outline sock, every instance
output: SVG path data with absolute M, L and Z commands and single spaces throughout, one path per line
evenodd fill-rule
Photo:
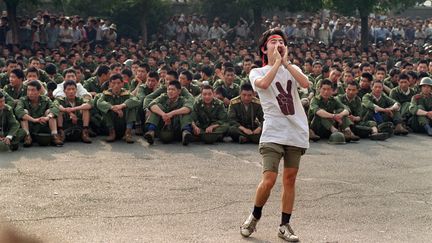
M 58 134 L 57 130 L 53 130 L 52 132 L 51 130 L 51 135 L 57 135 Z
M 30 135 L 30 133 L 28 129 L 24 129 L 24 130 L 26 133 L 26 135 Z
M 148 124 L 147 127 L 147 131 L 155 131 L 156 130 L 156 126 L 153 124 Z
M 262 208 L 264 207 L 260 207 L 254 206 L 253 213 L 252 211 L 253 216 L 257 219 L 260 219 L 262 214 Z
M 192 127 L 189 123 L 189 125 L 187 125 L 182 129 L 188 131 L 191 133 L 192 133 Z
M 128 129 L 132 129 L 133 127 L 133 123 L 127 123 L 126 128 Z
M 291 214 L 286 213 L 282 212 L 281 223 L 281 225 L 280 226 L 288 224 L 290 220 Z

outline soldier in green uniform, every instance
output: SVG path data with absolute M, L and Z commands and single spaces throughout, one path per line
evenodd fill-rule
M 399 135 L 407 135 L 408 131 L 402 125 L 403 121 L 400 112 L 400 104 L 396 101 L 386 95 L 383 91 L 383 83 L 380 81 L 375 81 L 372 86 L 372 92 L 367 94 L 363 96 L 362 101 L 362 105 L 365 110 L 365 113 L 363 117 L 363 121 L 368 121 L 373 120 L 379 125 L 385 122 L 391 122 L 395 125 L 394 134 Z
M 369 93 L 373 90 L 371 90 L 371 85 L 373 80 L 373 76 L 370 73 L 366 72 L 361 74 L 359 85 L 360 85 L 360 89 L 358 95 L 361 99 L 362 99 L 364 95 Z
M 320 93 L 312 99 L 309 112 L 311 113 L 312 120 L 310 125 L 315 134 L 321 137 L 329 137 L 333 133 L 340 131 L 344 134 L 346 141 L 358 141 L 359 137 L 354 134 L 349 127 L 353 124 L 348 117 L 350 113 L 349 108 L 344 105 L 333 96 L 332 82 L 327 79 L 322 80 L 319 89 Z
M 192 116 L 192 122 L 193 134 L 198 138 L 202 138 L 205 142 L 210 143 L 214 142 L 212 138 L 216 137 L 219 140 L 223 138 L 224 134 L 228 131 L 229 127 L 227 120 L 227 112 L 223 103 L 223 102 L 214 97 L 215 95 L 212 87 L 208 85 L 203 85 L 202 87 L 201 96 L 197 97 L 193 107 Z
M 132 95 L 136 96 L 139 100 L 140 104 L 140 106 L 137 110 L 137 121 L 135 124 L 135 134 L 140 136 L 143 135 L 142 125 L 145 121 L 146 119 L 146 115 L 144 110 L 142 107 L 142 105 L 146 96 L 154 92 L 159 86 L 159 77 L 158 73 L 154 71 L 150 71 L 147 75 L 146 82 L 144 83 L 139 85 L 132 93 Z
M 120 74 L 116 74 L 110 77 L 110 88 L 103 93 L 97 102 L 97 107 L 103 114 L 103 119 L 109 131 L 109 135 L 106 141 L 109 142 L 114 142 L 118 136 L 119 137 L 123 136 L 123 139 L 128 143 L 133 143 L 134 141 L 132 137 L 132 129 L 133 125 L 136 120 L 136 108 L 139 107 L 139 100 L 130 94 L 130 92 L 122 88 L 123 84 L 122 76 Z
M 82 97 L 77 97 L 77 86 L 76 82 L 72 80 L 69 80 L 64 82 L 63 86 L 64 88 L 65 97 L 57 97 L 53 104 L 52 111 L 57 117 L 58 131 L 61 136 L 61 138 L 64 142 L 64 138 L 68 139 L 68 135 L 71 135 L 76 132 L 82 134 L 80 135 L 82 142 L 87 143 L 91 143 L 89 135 L 90 112 L 91 106 L 91 100 L 87 99 L 85 101 Z
M 328 80 L 330 80 L 332 83 L 332 95 L 335 96 L 345 93 L 343 85 L 340 81 L 340 78 L 342 74 L 342 70 L 338 67 L 336 66 L 331 69 Z M 317 82 L 315 88 L 317 90 L 319 90 L 321 86 L 320 85 L 322 81 L 323 80 L 321 80 Z
M 194 104 L 184 97 L 180 96 L 182 85 L 177 81 L 171 81 L 168 86 L 167 93 L 161 95 L 150 103 L 149 108 L 151 113 L 146 122 L 147 131 L 144 137 L 150 145 L 154 143 L 155 132 L 159 131 L 159 136 L 162 141 L 166 143 L 171 142 L 180 137 L 183 145 L 188 145 L 192 138 L 191 116 L 190 114 Z
M 8 59 L 6 62 L 6 72 L 4 73 L 0 73 L 0 88 L 4 88 L 8 83 L 9 85 L 9 76 L 11 71 L 18 68 L 19 67 L 17 61 L 12 59 Z
M 430 136 L 432 136 L 432 79 L 428 77 L 424 77 L 420 82 L 420 86 L 421 90 L 420 94 L 418 94 L 412 97 L 411 105 L 409 109 L 413 116 L 410 120 L 410 124 L 412 128 L 415 132 L 426 132 Z
M 130 82 L 129 86 L 129 90 L 132 92 L 134 92 L 137 88 L 140 85 L 145 83 L 146 81 L 147 73 L 150 72 L 150 68 L 148 64 L 147 63 L 143 63 L 139 65 L 136 71 L 136 74 L 134 79 Z
M 40 95 L 40 91 L 42 87 L 41 82 L 34 80 L 27 83 L 27 95 L 20 98 L 15 108 L 15 113 L 18 120 L 21 121 L 21 126 L 26 133 L 24 140 L 24 146 L 28 147 L 32 145 L 32 136 L 34 137 L 38 133 L 51 133 L 52 137 L 52 142 L 57 146 L 62 146 L 63 142 L 57 132 L 57 123 L 54 115 L 51 111 L 52 101 L 46 96 Z
M 44 83 L 48 83 L 48 82 L 52 81 L 49 77 L 49 76 L 44 70 L 40 69 L 41 64 L 39 58 L 34 56 L 29 59 L 29 68 L 27 69 L 33 68 L 31 67 L 36 68 L 36 69 L 38 73 L 38 79 Z
M 238 84 L 234 83 L 235 76 L 235 72 L 233 68 L 229 67 L 224 69 L 223 78 L 223 80 L 219 80 L 215 82 L 213 86 L 214 90 L 215 90 L 220 87 L 221 87 L 225 90 L 225 94 L 226 96 L 223 102 L 224 102 L 225 106 L 229 105 L 231 99 L 238 96 L 240 92 L 240 88 Z
M 253 89 L 251 85 L 246 83 L 241 86 L 240 96 L 233 98 L 230 103 L 228 110 L 228 119 L 231 125 L 229 130 L 229 134 L 233 140 L 233 141 L 241 143 L 251 142 L 258 143 L 261 134 L 263 121 L 263 111 L 260 102 L 258 98 L 254 97 L 254 93 Z
M 345 94 L 338 95 L 337 100 L 339 101 L 350 109 L 350 114 L 348 117 L 353 124 L 351 127 L 353 132 L 358 135 L 362 138 L 366 138 L 368 137 L 373 140 L 385 140 L 388 136 L 385 134 L 378 132 L 377 123 L 374 121 L 363 121 L 362 118 L 363 113 L 362 104 L 362 100 L 358 96 L 359 86 L 356 82 L 352 82 L 347 84 Z
M 398 102 L 401 106 L 400 111 L 402 118 L 404 121 L 404 123 L 408 120 L 411 115 L 410 111 L 409 110 L 409 105 L 410 107 L 412 97 L 415 95 L 415 92 L 410 86 L 408 75 L 402 73 L 399 77 L 398 86 L 392 89 L 389 96 L 391 98 Z
M 20 129 L 20 124 L 16 119 L 13 110 L 10 106 L 6 104 L 4 93 L 0 90 L 0 142 L 8 146 L 9 146 L 10 150 L 15 151 L 19 148 L 19 141 L 24 138 L 25 134 L 24 130 Z
M 389 75 L 387 78 L 385 78 L 383 82 L 385 86 L 384 87 L 385 90 L 389 90 L 388 91 L 389 94 L 391 90 L 392 89 L 398 86 L 398 82 L 400 74 L 400 70 L 396 68 L 394 68 L 390 70 Z
M 62 75 L 57 72 L 57 68 L 54 64 L 50 63 L 48 63 L 45 68 L 45 70 L 50 80 L 58 84 L 62 83 L 64 80 Z
M 316 61 L 314 61 L 312 67 L 312 73 L 308 75 L 308 79 L 313 83 L 313 86 L 311 87 L 315 87 L 316 83 L 322 80 L 322 63 L 318 60 Z
M 195 97 L 199 95 L 200 95 L 201 91 L 199 86 L 195 84 L 192 83 L 193 77 L 192 73 L 188 71 L 184 71 L 180 73 L 179 77 L 179 81 L 181 84 L 181 86 L 185 88 Z
M 4 87 L 4 91 L 13 98 L 17 102 L 19 98 L 20 98 L 26 95 L 26 87 L 24 84 L 24 77 L 25 79 L 24 72 L 20 69 L 15 69 L 10 72 L 9 79 L 9 83 Z
M 106 65 L 101 65 L 97 68 L 96 72 L 96 76 L 88 79 L 84 82 L 84 88 L 95 98 L 97 94 L 101 93 L 105 90 L 103 86 L 108 86 L 103 84 L 109 81 L 110 75 L 110 68 Z

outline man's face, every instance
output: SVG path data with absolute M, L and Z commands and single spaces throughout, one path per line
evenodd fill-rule
M 37 60 L 32 60 L 29 65 L 30 67 L 34 67 L 39 69 L 40 65 L 40 62 Z
M 38 99 L 40 94 L 39 90 L 37 90 L 37 88 L 33 86 L 28 86 L 27 89 L 27 96 L 30 100 L 34 101 Z
M 431 95 L 432 91 L 432 86 L 428 85 L 422 85 L 421 87 L 421 91 L 424 95 L 428 96 Z
M 333 91 L 331 86 L 329 85 L 322 85 L 322 87 L 320 89 L 320 95 L 322 98 L 327 99 L 331 97 L 332 95 L 332 91 Z
M 203 89 L 201 93 L 202 98 L 205 104 L 210 104 L 212 101 L 214 97 L 214 91 L 210 89 Z
M 397 82 L 399 83 L 399 87 L 404 91 L 407 91 L 410 85 L 410 84 L 409 80 L 405 79 L 401 79 Z
M 159 82 L 160 81 L 153 77 L 147 77 L 146 83 L 147 87 L 151 89 L 151 90 L 155 90 L 156 89 Z
M 378 80 L 383 81 L 385 77 L 385 72 L 383 71 L 377 71 L 375 75 L 375 78 Z
M 132 64 L 131 66 L 131 70 L 134 76 L 138 75 L 137 74 L 137 70 L 139 66 L 138 64 Z
M 314 75 L 317 75 L 321 74 L 322 70 L 322 66 L 318 64 L 314 64 L 316 65 L 313 65 L 312 72 L 313 70 Z
M 345 72 L 343 76 L 343 80 L 345 83 L 349 83 L 353 81 L 354 77 L 353 76 L 350 72 Z
M 224 76 L 224 80 L 226 84 L 230 85 L 234 82 L 235 76 L 234 72 L 227 72 L 229 71 L 225 72 Z
M 143 80 L 144 80 L 147 74 L 147 73 L 146 69 L 142 67 L 138 67 L 136 75 L 138 79 Z
M 242 90 L 240 93 L 240 96 L 242 103 L 246 104 L 250 104 L 253 98 L 253 94 L 254 95 L 253 91 Z
M 371 73 L 372 70 L 370 66 L 365 66 L 364 68 L 363 66 L 362 73 L 367 72 L 367 73 Z
M 37 73 L 33 72 L 28 72 L 26 78 L 28 80 L 38 80 L 38 76 Z
M 374 83 L 372 87 L 372 91 L 373 95 L 377 96 L 375 97 L 381 96 L 383 90 L 383 86 L 382 83 Z
M 14 73 L 10 73 L 9 77 L 10 85 L 14 87 L 18 86 L 22 84 L 23 80 L 18 78 Z
M 365 89 L 369 89 L 371 84 L 371 83 L 367 78 L 363 77 L 362 77 L 360 81 L 360 88 Z
M 176 100 L 179 96 L 181 91 L 180 89 L 177 89 L 175 85 L 169 85 L 167 89 L 167 94 L 168 98 L 172 100 Z
M 250 61 L 247 61 L 243 62 L 243 70 L 247 75 L 250 71 L 252 66 L 252 62 Z
M 70 100 L 75 99 L 76 95 L 77 89 L 74 85 L 68 85 L 64 91 L 67 98 L 68 99 Z
M 346 93 L 348 98 L 351 99 L 355 97 L 358 93 L 358 89 L 357 86 L 353 85 L 348 85 L 346 89 Z
M 7 72 L 10 72 L 14 69 L 19 68 L 18 64 L 14 63 L 10 63 L 7 67 Z
M 110 86 L 112 90 L 113 93 L 115 94 L 119 94 L 124 84 L 122 80 L 120 79 L 114 79 L 116 80 L 111 80 L 110 82 Z
M 428 72 L 428 68 L 426 64 L 424 63 L 420 63 L 417 68 L 417 70 L 420 74 L 420 72 L 426 72 L 424 73 Z
M 118 66 L 113 69 L 111 71 L 112 74 L 121 74 L 121 68 L 122 67 Z
M 278 38 L 273 38 L 267 41 L 266 47 L 267 47 L 266 53 L 268 56 L 272 56 L 274 52 L 274 49 L 277 48 L 281 56 L 283 56 L 285 51 L 284 45 L 285 47 L 285 45 L 283 40 L 282 37 L 276 37 Z
M 339 79 L 341 75 L 341 74 L 342 73 L 337 70 L 332 70 L 330 74 L 329 78 L 332 82 L 336 83 Z
M 180 82 L 182 86 L 187 86 L 192 82 L 188 80 L 186 75 L 182 74 L 180 74 L 179 77 L 179 82 Z
M 165 79 L 166 83 L 170 83 L 168 82 L 173 81 L 177 79 L 172 75 L 166 75 Z
M 65 78 L 65 80 L 72 80 L 76 82 L 77 81 L 77 77 L 76 77 L 75 73 L 69 72 L 70 73 L 66 73 Z

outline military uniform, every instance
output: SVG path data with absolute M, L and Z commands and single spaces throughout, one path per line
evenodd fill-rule
M 57 73 L 53 76 L 52 81 L 55 82 L 57 84 L 59 84 L 63 82 L 64 80 L 63 76 L 58 73 Z
M 321 137 L 329 137 L 331 134 L 331 126 L 337 126 L 337 122 L 332 119 L 322 118 L 315 113 L 322 109 L 330 113 L 339 113 L 345 110 L 349 110 L 349 108 L 343 104 L 334 97 L 332 95 L 326 102 L 319 94 L 312 99 L 310 106 L 310 117 L 312 117 L 311 128 L 315 133 Z M 339 127 L 339 129 L 343 130 L 349 127 L 353 123 L 346 116 L 342 118 L 342 123 Z
M 216 135 L 214 134 L 219 134 L 217 139 L 221 139 L 228 130 L 229 126 L 227 120 L 227 112 L 223 102 L 215 98 L 214 98 L 210 105 L 211 106 L 206 106 L 204 102 L 201 97 L 197 97 L 193 107 L 192 115 L 192 119 L 196 126 L 201 129 L 201 137 L 204 141 L 208 141 L 213 140 L 210 138 Z M 220 126 L 213 130 L 213 134 L 207 134 L 205 131 L 208 127 L 217 123 Z
M 20 124 L 19 123 L 16 119 L 13 110 L 10 105 L 5 105 L 5 108 L 2 110 L 0 110 L 0 137 L 7 137 L 11 138 L 11 143 L 10 147 L 12 151 L 18 149 L 18 145 L 20 141 L 24 138 L 25 134 L 24 130 L 20 128 Z
M 5 98 L 5 103 L 10 106 L 13 107 L 15 107 L 15 102 L 13 98 L 4 90 L 0 88 L 0 92 L 2 92 Z
M 427 96 L 423 94 L 417 94 L 412 97 L 411 103 L 409 109 L 409 110 L 413 116 L 410 120 L 409 123 L 412 129 L 416 132 L 423 132 L 425 131 L 424 127 L 427 125 L 431 126 L 432 124 L 432 120 L 425 116 L 419 116 L 418 117 L 417 112 L 419 109 L 423 110 L 427 112 L 432 111 L 432 95 Z
M 137 97 L 132 96 L 130 92 L 124 89 L 121 89 L 120 94 L 116 95 L 112 93 L 111 89 L 107 89 L 109 90 L 104 91 L 97 101 L 97 108 L 101 111 L 103 115 L 103 120 L 109 130 L 114 129 L 116 137 L 125 134 L 126 125 L 133 124 L 136 120 L 136 110 L 139 106 L 139 101 Z M 113 105 L 118 105 L 120 104 L 126 104 L 127 108 L 123 109 L 124 115 L 122 118 L 118 117 L 116 113 L 110 110 Z
M 186 87 L 187 86 L 182 86 L 184 87 L 195 97 L 200 95 L 201 91 L 201 88 L 197 85 L 193 83 L 190 84 L 190 85 Z
M 21 97 L 18 102 L 15 108 L 15 114 L 18 120 L 21 121 L 24 115 L 28 114 L 30 116 L 34 118 L 39 118 L 45 116 L 46 112 L 50 110 L 52 106 L 52 102 L 49 97 L 41 95 L 38 102 L 37 106 L 33 106 L 31 102 L 27 96 Z M 29 131 L 32 136 L 37 133 L 51 133 L 48 123 L 43 124 L 37 123 L 33 123 L 29 121 Z
M 411 114 L 409 111 L 409 105 L 410 107 L 412 97 L 415 95 L 415 91 L 409 87 L 407 92 L 403 92 L 400 88 L 399 86 L 394 88 L 390 91 L 390 93 L 389 97 L 393 99 L 398 102 L 401 106 L 400 111 L 401 115 L 404 120 L 407 120 Z
M 147 127 L 150 124 L 157 128 L 158 131 L 164 132 L 164 134 L 160 133 L 160 137 L 163 142 L 170 142 L 174 140 L 178 140 L 181 136 L 183 130 L 191 130 L 190 126 L 192 121 L 190 113 L 178 116 L 173 117 L 170 124 L 166 125 L 160 116 L 153 112 L 152 112 L 146 122 Z M 149 108 L 155 105 L 157 105 L 160 109 L 166 113 L 185 107 L 189 108 L 191 111 L 193 108 L 193 103 L 185 97 L 179 96 L 175 102 L 171 102 L 167 94 L 163 94 L 154 100 L 149 104 Z
M 387 96 L 386 94 L 382 93 L 380 99 L 378 100 L 370 93 L 365 95 L 362 99 L 362 105 L 365 110 L 363 118 L 363 122 L 364 121 L 374 120 L 378 125 L 385 122 L 390 122 L 397 125 L 402 123 L 402 117 L 399 111 L 393 111 L 393 118 L 384 113 L 375 111 L 375 105 L 376 105 L 382 108 L 390 108 L 398 102 L 393 99 Z
M 223 87 L 225 91 L 226 97 L 226 98 L 231 99 L 237 96 L 239 96 L 240 92 L 240 86 L 234 82 L 231 86 L 227 87 L 224 82 L 224 81 L 219 79 L 219 80 L 216 81 L 213 86 L 214 90 L 215 90 L 220 87 Z
M 4 87 L 4 91 L 14 99 L 16 100 L 22 97 L 27 95 L 27 86 L 23 84 L 20 89 L 16 90 L 9 84 Z
M 145 109 L 149 108 L 149 104 L 155 99 L 161 95 L 165 93 L 167 93 L 167 88 L 166 86 L 162 86 L 150 94 L 145 97 L 143 104 L 143 108 Z M 195 99 L 194 97 L 186 88 L 182 87 L 181 90 L 180 96 L 184 97 L 190 101 L 192 101 L 192 103 Z
M 9 75 L 6 73 L 0 73 L 0 88 L 4 88 L 6 85 L 10 83 L 9 79 Z
M 85 89 L 89 92 L 102 93 L 104 90 L 103 86 L 104 84 L 99 85 L 99 78 L 97 77 L 93 77 L 86 80 L 85 80 L 83 85 Z M 105 83 L 107 83 L 106 81 Z
M 253 98 L 252 102 L 246 106 L 242 102 L 240 96 L 239 96 L 232 99 L 229 106 L 228 111 L 228 121 L 230 122 L 229 135 L 232 137 L 233 141 L 239 141 L 240 135 L 248 139 L 246 140 L 252 141 L 258 143 L 261 134 L 257 134 L 257 136 L 249 135 L 242 132 L 238 127 L 242 126 L 249 129 L 253 131 L 259 127 L 262 127 L 263 121 L 263 111 L 260 102 L 258 98 Z

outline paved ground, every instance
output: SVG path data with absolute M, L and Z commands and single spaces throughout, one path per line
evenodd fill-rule
M 239 234 L 239 226 L 251 210 L 254 191 L 261 174 L 260 159 L 256 145 L 239 145 L 228 143 L 208 146 L 198 144 L 184 147 L 179 144 L 149 146 L 141 140 L 130 146 L 122 142 L 107 144 L 99 140 L 90 146 L 78 143 L 68 144 L 63 148 L 35 147 L 17 152 L 0 154 L 0 216 L 8 223 L 40 237 L 48 242 L 280 242 L 275 231 L 280 219 L 280 180 L 264 210 L 257 232 L 249 239 L 243 239 Z M 298 183 L 296 206 L 292 224 L 303 242 L 431 242 L 432 236 L 432 138 L 419 135 L 410 135 L 406 137 L 396 137 L 384 142 L 362 141 L 357 144 L 333 146 L 324 142 L 314 143 L 303 158 Z

